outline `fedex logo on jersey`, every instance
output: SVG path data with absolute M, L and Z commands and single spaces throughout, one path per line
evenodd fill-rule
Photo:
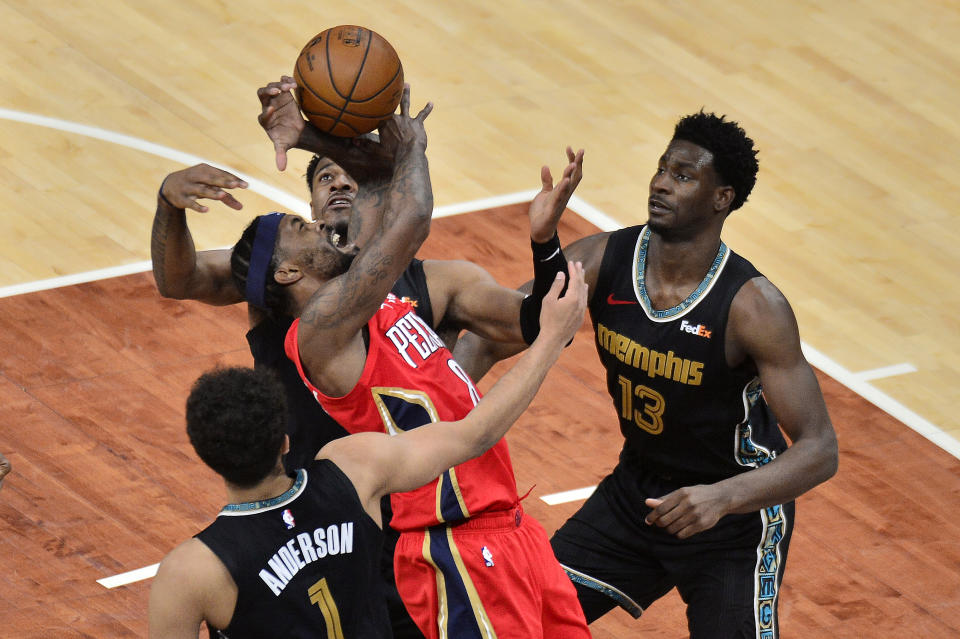
M 385 333 L 407 364 L 413 368 L 418 368 L 418 362 L 422 362 L 440 349 L 446 347 L 442 341 L 428 324 L 421 319 L 415 312 L 410 311 L 395 322 Z
M 711 337 L 712 331 L 708 329 L 705 325 L 700 324 L 696 325 L 692 325 L 685 320 L 682 320 L 679 330 L 709 339 Z

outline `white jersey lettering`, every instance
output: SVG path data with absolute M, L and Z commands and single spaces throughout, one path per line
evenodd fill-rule
M 306 532 L 300 533 L 293 538 L 288 539 L 267 562 L 267 566 L 259 571 L 259 576 L 274 595 L 279 596 L 299 571 L 311 563 L 330 555 L 348 554 L 353 552 L 353 538 L 354 526 L 353 522 L 344 522 L 339 524 L 332 524 L 324 528 L 316 528 L 312 534 Z

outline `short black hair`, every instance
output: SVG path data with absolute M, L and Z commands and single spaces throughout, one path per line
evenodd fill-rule
M 247 281 L 253 244 L 260 221 L 263 216 L 258 216 L 250 222 L 233 248 L 231 254 L 231 273 L 234 283 L 239 291 L 249 300 L 247 293 Z M 281 261 L 280 252 L 275 249 L 268 267 L 265 282 L 264 302 L 269 310 L 281 313 L 286 311 L 287 299 L 284 287 L 277 283 L 273 275 Z
M 336 157 L 329 155 L 314 154 L 307 166 L 305 177 L 308 191 L 312 192 L 314 177 L 321 160 L 325 159 L 338 165 L 356 182 L 359 188 L 368 188 L 388 182 L 392 176 L 392 165 L 383 165 L 375 163 L 363 163 L 356 160 L 352 161 L 343 153 L 338 153 Z
M 755 184 L 758 170 L 757 151 L 754 147 L 754 142 L 736 122 L 701 110 L 700 112 L 683 117 L 676 124 L 672 140 L 682 140 L 690 142 L 710 151 L 713 156 L 713 167 L 722 183 L 733 187 L 735 195 L 730 207 L 730 211 L 738 209 L 745 203 Z
M 186 402 L 186 428 L 189 439 L 197 454 L 206 464 L 232 484 L 245 488 L 253 486 L 267 477 L 276 465 L 282 450 L 286 418 L 286 402 L 283 387 L 272 372 L 242 367 L 209 370 L 197 379 Z
M 306 180 L 308 191 L 312 192 L 312 184 L 315 173 L 320 160 L 324 157 L 319 154 L 314 154 L 308 164 L 306 171 Z

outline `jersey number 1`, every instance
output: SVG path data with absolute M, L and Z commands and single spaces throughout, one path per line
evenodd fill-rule
M 314 584 L 308 589 L 308 593 L 311 603 L 319 606 L 326 622 L 327 636 L 330 639 L 344 639 L 344 635 L 337 606 L 327 583 L 326 578 L 322 578 Z

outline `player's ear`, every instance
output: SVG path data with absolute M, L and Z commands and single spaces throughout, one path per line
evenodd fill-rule
M 715 203 L 714 201 L 715 210 L 719 211 L 728 210 L 735 196 L 735 192 L 733 186 L 718 186 L 715 191 Z
M 278 266 L 274 272 L 273 276 L 276 282 L 284 286 L 292 284 L 300 280 L 304 276 L 303 271 L 298 268 L 294 263 L 288 260 L 283 260 Z
M 289 453 L 290 447 L 290 442 L 289 435 L 285 434 L 284 436 L 282 448 L 281 453 L 283 455 Z

